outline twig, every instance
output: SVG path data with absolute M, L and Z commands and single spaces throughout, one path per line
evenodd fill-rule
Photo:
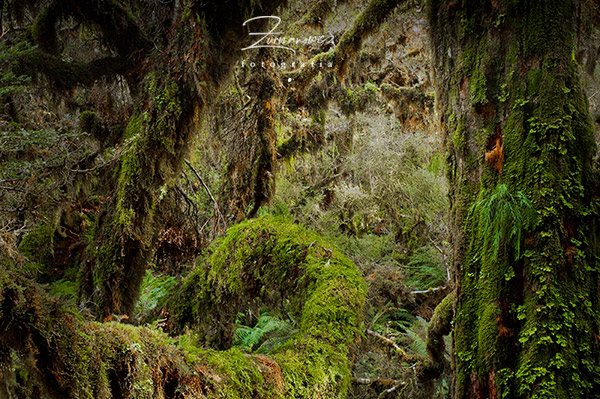
M 127 153 L 133 148 L 132 144 L 137 137 L 133 137 L 123 144 L 120 148 L 116 150 L 111 159 L 108 160 L 100 164 L 90 168 L 84 169 L 71 169 L 71 172 L 78 173 L 86 173 L 94 171 L 105 167 L 121 159 L 121 157 Z
M 379 395 L 380 398 L 383 397 L 388 394 L 391 393 L 396 390 L 400 387 L 406 385 L 406 382 L 402 381 L 401 381 L 397 383 L 397 384 L 383 392 Z
M 193 211 L 195 217 L 197 214 L 197 208 L 195 204 L 193 202 L 184 192 L 177 184 L 175 187 L 176 190 L 179 194 L 185 201 L 187 206 L 186 212 L 189 214 Z
M 415 295 L 417 295 L 431 293 L 444 290 L 448 288 L 447 285 L 442 286 L 433 288 L 430 288 L 426 290 L 421 290 L 411 291 L 410 294 Z
M 360 385 L 367 385 L 378 384 L 382 386 L 388 386 L 392 385 L 391 387 L 380 393 L 378 397 L 382 398 L 391 393 L 395 391 L 399 388 L 404 386 L 407 384 L 405 381 L 389 379 L 381 378 L 353 378 L 352 383 Z
M 359 385 L 370 385 L 376 383 L 386 386 L 393 385 L 395 386 L 399 384 L 402 385 L 406 384 L 406 382 L 397 380 L 381 378 L 353 378 L 352 382 Z
M 368 329 L 364 331 L 369 335 L 373 336 L 383 341 L 392 346 L 395 350 L 399 352 L 404 356 L 406 356 L 406 352 L 396 344 L 393 340 L 382 335 L 374 331 Z
M 119 159 L 122 154 L 120 153 L 119 152 L 118 156 L 111 159 L 99 165 L 90 168 L 82 169 L 71 169 L 70 171 L 74 173 L 87 173 L 98 170 L 107 166 L 113 163 Z
M 23 193 L 27 192 L 25 190 L 19 187 L 4 186 L 0 186 L 0 190 L 15 191 L 21 192 Z
M 439 251 L 442 256 L 443 262 L 447 272 L 447 281 L 449 285 L 451 281 L 450 268 L 447 261 L 447 256 L 446 252 L 435 243 L 433 239 L 429 238 L 430 241 L 433 246 Z
M 222 222 L 224 226 L 224 228 L 227 228 L 227 224 L 217 202 L 206 183 L 205 183 L 200 175 L 190 163 L 189 161 L 185 160 L 184 161 L 186 164 L 192 171 L 205 189 L 214 204 L 215 210 L 220 217 Z

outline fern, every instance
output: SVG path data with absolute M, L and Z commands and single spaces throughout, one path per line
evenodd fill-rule
M 442 286 L 446 283 L 447 273 L 443 263 L 442 257 L 436 249 L 430 246 L 425 246 L 416 250 L 413 254 L 408 264 L 403 267 L 405 271 L 406 277 L 405 283 L 410 286 L 413 286 L 419 289 L 426 289 L 432 287 Z
M 273 347 L 289 339 L 295 332 L 293 323 L 282 319 L 265 311 L 260 316 L 253 327 L 238 324 L 234 338 L 234 346 L 245 348 L 249 350 L 261 353 L 265 353 Z
M 379 333 L 381 333 L 387 336 L 397 336 L 405 332 L 407 328 L 409 328 L 414 319 L 414 317 L 411 313 L 404 309 L 395 307 L 390 302 L 380 309 L 379 308 L 375 314 L 372 313 L 374 309 L 371 309 L 368 324 L 368 328 Z
M 76 282 L 70 281 L 66 279 L 61 279 L 52 283 L 48 287 L 48 291 L 50 295 L 60 298 L 72 304 L 76 303 L 77 297 L 77 293 L 78 285 Z
M 530 200 L 522 193 L 511 194 L 505 185 L 499 185 L 494 193 L 490 197 L 474 203 L 467 218 L 467 223 L 473 223 L 473 227 L 482 241 L 484 254 L 491 252 L 493 259 L 498 259 L 499 249 L 513 248 L 515 260 L 520 258 L 524 232 L 531 229 L 535 224 L 536 213 Z
M 427 328 L 428 324 L 426 320 L 418 316 L 417 319 L 413 325 L 406 332 L 405 346 L 413 353 L 422 357 L 427 358 L 428 354 L 427 353 L 426 345 L 427 335 Z
M 151 270 L 147 270 L 142 285 L 140 298 L 136 306 L 135 314 L 141 316 L 146 315 L 158 306 L 163 306 L 176 283 L 176 278 L 172 276 L 154 275 Z

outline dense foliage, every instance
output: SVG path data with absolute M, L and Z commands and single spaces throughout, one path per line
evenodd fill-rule
M 592 0 L 530 1 L 313 0 L 309 1 L 87 0 L 0 0 L 0 397 L 15 398 L 257 398 L 537 398 L 592 397 L 598 388 L 600 342 L 598 336 L 597 126 L 600 119 L 599 8 Z M 261 31 L 279 31 L 260 44 L 280 44 L 279 48 L 255 46 Z

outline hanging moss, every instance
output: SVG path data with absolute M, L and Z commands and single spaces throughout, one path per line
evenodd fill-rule
M 23 238 L 19 244 L 18 248 L 21 254 L 25 257 L 26 261 L 24 266 L 27 274 L 42 281 L 48 278 L 48 275 L 51 271 L 51 266 L 53 258 L 53 246 L 54 228 L 48 223 L 38 225 L 26 235 Z
M 35 22 L 32 27 L 32 34 L 35 41 L 40 47 L 43 50 L 50 53 L 55 53 L 57 50 L 57 36 L 55 26 L 60 15 L 60 11 L 55 2 L 53 2 L 45 7 L 37 16 Z
M 365 37 L 379 26 L 394 10 L 399 4 L 399 0 L 371 0 L 354 22 L 352 28 L 346 31 L 340 39 L 340 41 L 333 54 L 335 67 L 342 73 L 339 75 L 343 76 L 349 60 L 353 57 L 360 47 L 362 41 Z
M 98 259 L 96 264 L 91 264 L 92 270 L 83 270 L 80 283 L 84 299 L 97 309 L 101 319 L 114 313 L 131 315 L 139 294 L 139 289 L 144 276 L 147 259 L 155 232 L 154 219 L 158 204 L 162 198 L 160 193 L 173 182 L 180 167 L 179 161 L 185 150 L 185 141 L 191 129 L 182 127 L 187 121 L 183 116 L 184 108 L 181 89 L 167 76 L 164 81 L 158 81 L 152 72 L 145 77 L 144 84 L 148 111 L 137 110 L 131 117 L 125 131 L 125 139 L 130 149 L 124 154 L 116 177 L 117 185 L 113 203 L 101 228 L 96 230 L 100 244 L 97 253 Z M 86 121 L 92 117 L 88 114 L 83 114 Z

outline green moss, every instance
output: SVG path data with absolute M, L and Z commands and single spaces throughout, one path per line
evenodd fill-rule
M 130 192 L 135 186 L 137 179 L 140 175 L 138 155 L 129 153 L 125 155 L 121 165 L 121 169 L 119 174 L 118 185 L 116 211 L 116 215 L 114 218 L 114 223 L 127 231 L 130 230 L 133 225 L 136 213 L 129 201 L 130 196 Z
M 460 118 L 456 124 L 456 128 L 454 129 L 454 133 L 452 138 L 452 142 L 454 146 L 454 148 L 460 151 L 465 151 L 466 147 L 465 126 L 464 118 Z
M 52 283 L 48 288 L 48 293 L 52 296 L 60 298 L 73 305 L 76 303 L 78 286 L 76 282 L 63 279 L 57 281 Z
M 53 243 L 54 229 L 51 225 L 46 223 L 37 226 L 27 234 L 24 237 L 19 244 L 18 248 L 21 253 L 26 259 L 25 268 L 33 277 L 43 279 L 51 270 L 51 265 L 53 257 Z
M 480 59 L 479 62 L 475 65 L 472 73 L 470 77 L 469 85 L 470 91 L 470 99 L 473 104 L 484 104 L 487 100 L 487 84 L 486 77 L 483 71 L 483 66 Z
M 427 352 L 434 365 L 442 365 L 445 361 L 446 351 L 444 337 L 450 333 L 452 329 L 452 322 L 454 318 L 454 310 L 456 299 L 456 293 L 453 291 L 444 298 L 436 307 L 434 313 L 429 322 L 427 332 L 427 341 L 426 346 Z
M 173 321 L 180 321 L 194 328 L 179 338 L 179 347 L 174 347 L 174 341 L 158 331 L 113 323 L 84 323 L 75 319 L 69 322 L 79 333 L 76 339 L 62 330 L 56 337 L 62 340 L 53 344 L 69 349 L 61 349 L 69 360 L 66 366 L 77 383 L 69 382 L 67 378 L 60 381 L 82 397 L 104 397 L 115 388 L 115 379 L 132 397 L 143 398 L 158 397 L 167 383 L 191 397 L 199 396 L 229 398 L 275 398 L 344 397 L 350 384 L 348 349 L 357 335 L 366 293 L 365 285 L 353 263 L 315 234 L 280 218 L 262 217 L 231 227 L 225 236 L 211 247 L 205 260 L 186 280 L 171 305 Z M 241 309 L 260 308 L 265 305 L 278 310 L 299 323 L 298 333 L 272 350 L 271 356 L 245 354 L 237 348 L 221 352 L 200 349 L 197 344 L 212 343 L 207 337 L 218 337 L 233 330 L 234 317 Z M 105 259 L 106 265 L 115 264 L 116 250 L 107 243 L 99 249 L 99 257 Z M 107 278 L 100 271 L 95 279 Z M 113 273 L 105 267 L 102 272 Z
M 79 125 L 81 130 L 86 132 L 90 132 L 90 134 L 97 124 L 97 116 L 95 112 L 94 111 L 86 110 L 81 113 L 80 118 Z
M 494 372 L 499 398 L 592 398 L 600 385 L 600 345 L 591 332 L 598 329 L 598 294 L 589 282 L 598 280 L 596 227 L 598 215 L 592 198 L 591 161 L 595 148 L 586 99 L 580 84 L 577 66 L 573 59 L 574 31 L 566 21 L 572 20 L 575 4 L 569 0 L 543 2 L 498 2 L 497 14 L 504 15 L 499 31 L 490 18 L 473 18 L 487 12 L 480 2 L 455 8 L 453 2 L 431 2 L 430 22 L 438 51 L 438 66 L 450 79 L 440 83 L 440 104 L 446 104 L 445 114 L 451 116 L 446 126 L 448 138 L 456 149 L 462 146 L 461 136 L 456 134 L 459 118 L 465 119 L 466 149 L 453 153 L 449 163 L 456 168 L 451 174 L 455 222 L 462 228 L 455 244 L 460 284 L 454 338 L 457 357 L 457 374 L 455 390 L 457 398 L 471 397 L 477 379 L 484 395 Z M 496 205 L 486 218 L 481 214 L 466 221 L 471 206 L 498 196 L 498 188 L 504 184 L 511 194 L 521 192 L 531 205 L 502 210 Z M 503 173 L 491 173 L 484 161 L 485 152 L 490 151 L 488 139 L 493 133 L 502 138 L 504 161 Z M 517 227 L 521 237 L 510 232 L 523 217 L 518 210 L 531 209 L 535 215 L 526 226 Z M 469 80 L 469 98 L 465 99 L 462 90 L 465 79 Z M 503 219 L 509 228 L 499 228 L 498 222 Z M 595 298 L 587 302 L 582 298 Z
M 147 120 L 147 113 L 143 113 L 141 114 L 133 114 L 130 118 L 127 127 L 125 131 L 124 140 L 127 141 L 135 138 L 143 133 L 142 127 L 143 128 L 142 124 L 144 120 Z
M 121 160 L 113 202 L 108 210 L 108 221 L 102 225 L 98 235 L 102 240 L 97 263 L 82 273 L 81 287 L 86 299 L 100 307 L 99 312 L 105 317 L 113 313 L 126 314 L 133 312 L 143 278 L 156 227 L 154 217 L 159 208 L 159 204 L 179 176 L 182 160 L 189 145 L 191 131 L 191 110 L 184 117 L 183 89 L 178 80 L 165 73 L 158 80 L 156 72 L 147 74 L 143 81 L 144 95 L 130 119 L 125 134 L 127 149 Z
M 244 222 L 229 229 L 227 235 L 216 243 L 206 261 L 184 282 L 177 300 L 175 319 L 184 324 L 190 324 L 199 334 L 201 341 L 217 347 L 228 347 L 231 343 L 234 318 L 238 312 L 267 306 L 288 314 L 299 323 L 299 332 L 287 342 L 274 350 L 274 357 L 282 368 L 287 398 L 317 397 L 343 397 L 349 386 L 350 376 L 347 355 L 348 348 L 357 333 L 366 293 L 365 286 L 355 265 L 337 250 L 323 241 L 319 236 L 281 218 L 262 217 Z
M 55 52 L 57 48 L 57 37 L 55 27 L 57 20 L 57 9 L 56 4 L 52 3 L 45 7 L 37 16 L 32 28 L 32 35 L 34 40 L 44 51 Z
M 245 355 L 240 349 L 233 348 L 222 352 L 208 351 L 203 355 L 203 359 L 218 373 L 225 376 L 224 380 L 219 385 L 220 397 L 235 399 L 247 398 L 250 399 L 258 397 L 267 398 L 284 398 L 283 393 L 279 391 L 273 380 L 267 383 L 261 373 L 257 363 L 254 362 L 252 357 Z
M 382 15 L 386 15 L 389 11 L 391 9 L 395 8 L 396 4 L 393 0 L 372 0 L 365 9 L 358 17 L 355 22 L 355 26 L 358 30 L 362 31 L 372 29 L 376 27 L 380 23 Z
M 333 346 L 309 336 L 293 340 L 279 350 L 273 356 L 281 366 L 284 377 L 286 390 L 286 398 L 344 398 L 350 385 L 351 374 L 348 365 L 347 353 L 348 348 L 344 346 Z
M 477 352 L 479 356 L 478 363 L 481 370 L 488 370 L 494 368 L 498 349 L 500 349 L 500 345 L 498 345 L 499 332 L 498 329 L 498 319 L 501 315 L 501 312 L 496 303 L 492 302 L 483 306 L 483 312 L 479 315 L 479 321 L 477 347 Z
M 48 224 L 40 224 L 23 237 L 18 247 L 22 255 L 33 261 L 42 263 L 47 261 L 51 256 L 51 250 L 53 241 L 54 229 Z
M 374 83 L 368 80 L 365 84 L 354 88 L 349 87 L 344 90 L 340 90 L 338 100 L 342 110 L 346 114 L 350 114 L 354 112 L 362 110 L 371 102 L 376 98 L 376 94 L 380 92 L 380 88 Z M 389 90 L 396 90 L 402 93 L 401 89 L 394 88 Z

